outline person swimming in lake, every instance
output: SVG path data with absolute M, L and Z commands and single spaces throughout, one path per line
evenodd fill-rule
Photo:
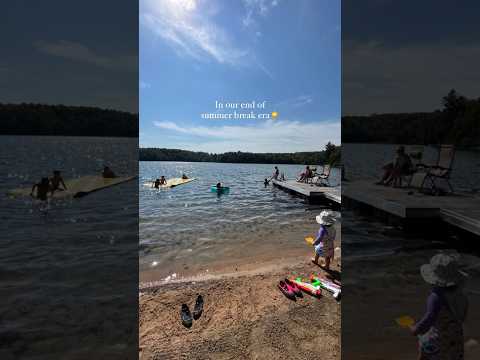
M 67 186 L 66 186 L 64 181 L 61 175 L 61 172 L 57 170 L 53 171 L 53 176 L 50 180 L 51 186 L 52 195 L 54 191 L 63 191 L 67 190 Z M 62 185 L 62 187 L 59 186 Z
M 222 189 L 222 185 L 219 181 L 216 185 L 217 190 L 218 190 Z
M 48 197 L 48 191 L 52 192 L 51 188 L 50 181 L 47 177 L 43 177 L 39 183 L 33 185 L 30 196 L 31 195 L 33 198 L 35 189 L 36 189 L 36 198 L 43 201 L 47 201 Z
M 330 265 L 331 261 L 334 257 L 334 242 L 336 234 L 335 226 L 333 226 L 336 220 L 331 211 L 327 210 L 323 210 L 316 218 L 317 223 L 320 224 L 320 227 L 315 240 L 314 239 L 313 245 L 315 249 L 315 258 L 311 261 L 328 271 L 330 269 Z M 324 258 L 325 262 L 323 266 L 318 263 L 320 255 Z
M 182 179 L 187 180 L 185 179 L 189 179 L 189 177 L 185 174 L 183 174 L 182 177 Z
M 264 181 L 264 185 L 266 188 L 269 184 L 269 181 L 266 177 Z
M 103 178 L 115 178 L 116 176 L 112 170 L 107 166 L 105 166 L 103 171 L 102 174 Z

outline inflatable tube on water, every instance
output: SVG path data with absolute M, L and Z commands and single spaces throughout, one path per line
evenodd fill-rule
M 229 187 L 224 187 L 218 188 L 214 185 L 212 185 L 211 188 L 211 192 L 221 193 L 225 193 L 229 192 Z

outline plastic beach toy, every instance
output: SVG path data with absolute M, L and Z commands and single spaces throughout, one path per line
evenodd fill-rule
M 407 328 L 413 325 L 415 321 L 414 320 L 411 316 L 405 315 L 406 316 L 402 316 L 395 319 L 396 323 L 401 327 Z
M 313 237 L 309 236 L 304 238 L 306 239 L 305 240 L 308 244 L 313 245 L 314 239 Z

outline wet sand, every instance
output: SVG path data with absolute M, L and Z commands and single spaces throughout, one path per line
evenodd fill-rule
M 167 283 L 144 283 L 140 295 L 140 347 L 139 351 L 140 359 L 336 359 L 340 359 L 341 305 L 327 291 L 318 299 L 306 294 L 295 301 L 287 299 L 277 288 L 278 281 L 285 277 L 294 275 L 307 276 L 313 273 L 324 273 L 320 268 L 310 262 L 311 250 L 307 248 L 303 256 L 291 258 L 293 265 L 268 262 L 244 264 L 234 272 L 226 272 L 214 271 L 210 274 L 203 274 L 191 279 L 184 279 Z M 182 303 L 187 303 L 192 311 L 197 294 L 202 294 L 205 302 L 203 315 L 188 329 L 183 326 L 180 319 L 180 307 Z M 331 268 L 340 272 L 340 261 L 338 257 Z

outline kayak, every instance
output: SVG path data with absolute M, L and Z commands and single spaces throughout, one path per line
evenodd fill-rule
M 229 191 L 229 187 L 224 187 L 218 188 L 214 185 L 212 185 L 211 188 L 211 192 L 222 193 L 228 193 Z
M 53 198 L 77 198 L 82 197 L 96 191 L 103 189 L 129 181 L 136 179 L 138 176 L 108 178 L 103 178 L 102 176 L 93 175 L 87 176 L 66 180 L 65 183 L 67 190 L 58 190 L 54 191 Z M 8 195 L 12 197 L 29 197 L 31 192 L 31 187 L 26 188 L 21 188 L 8 191 Z
M 165 185 L 160 185 L 159 188 L 162 189 L 172 188 L 181 185 L 183 185 L 195 180 L 195 178 L 184 179 L 180 178 L 173 178 L 167 180 L 167 184 Z M 153 183 L 154 185 L 154 181 L 148 181 L 150 182 L 146 182 L 143 184 L 145 187 L 149 187 L 154 188 Z

